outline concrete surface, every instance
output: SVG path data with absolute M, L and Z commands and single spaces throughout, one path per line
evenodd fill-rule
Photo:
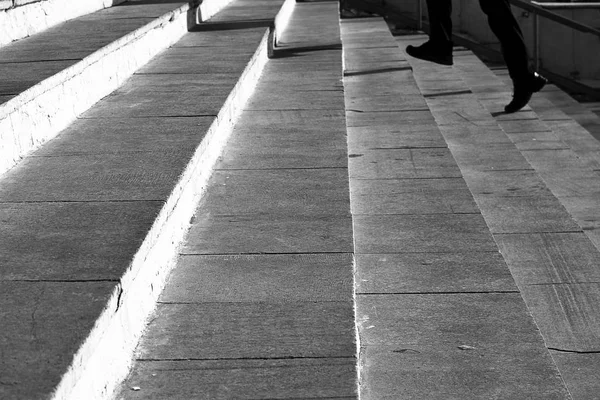
M 29 291 L 42 289 L 40 296 L 18 302 L 19 296 L 2 297 L 2 326 L 14 326 L 16 330 L 2 344 L 3 354 L 8 354 L 5 345 L 10 347 L 11 363 L 1 363 L 0 374 L 10 376 L 10 384 L 0 386 L 0 397 L 8 399 L 27 398 L 109 398 L 116 384 L 127 374 L 132 352 L 163 285 L 168 271 L 174 264 L 174 255 L 232 124 L 249 94 L 267 58 L 266 31 L 239 29 L 240 59 L 227 80 L 215 78 L 213 87 L 221 91 L 208 102 L 202 81 L 189 86 L 190 79 L 207 76 L 190 71 L 182 75 L 147 72 L 118 92 L 99 104 L 99 109 L 111 110 L 103 103 L 110 104 L 114 97 L 127 98 L 122 104 L 152 104 L 172 98 L 174 89 L 188 100 L 182 112 L 167 116 L 155 107 L 142 120 L 130 111 L 121 116 L 93 111 L 61 134 L 56 142 L 27 158 L 0 180 L 1 203 L 2 283 L 12 293 L 19 289 L 21 298 Z M 198 66 L 210 55 L 219 54 L 210 47 L 193 47 L 193 40 L 183 49 L 172 49 L 179 63 Z M 282 2 L 270 2 L 269 12 L 262 10 L 263 17 L 273 18 Z M 42 367 L 44 379 L 33 379 L 31 373 L 41 372 L 31 365 Z M 24 314 L 33 324 L 12 324 Z M 212 115 L 208 117 L 187 117 L 186 110 L 197 109 L 194 115 Z M 252 10 L 252 1 L 245 1 L 243 6 Z M 46 337 L 36 332 L 38 322 Z M 163 7 L 174 3 L 155 2 Z
M 318 50 L 323 40 L 339 42 L 338 2 L 296 3 L 287 31 L 282 35 L 278 51 L 286 51 L 268 62 L 265 74 L 234 128 L 231 140 L 208 185 L 207 192 L 199 206 L 178 262 L 137 351 L 133 370 L 122 386 L 118 398 L 299 398 L 356 398 L 356 352 L 353 297 L 353 238 L 349 196 L 343 93 L 338 89 L 342 73 L 342 49 Z M 294 63 L 286 55 L 296 53 L 308 63 Z M 307 90 L 315 75 L 323 84 Z

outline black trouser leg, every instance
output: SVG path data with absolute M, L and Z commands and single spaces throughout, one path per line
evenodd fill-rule
M 430 23 L 430 38 L 431 42 L 444 48 L 451 47 L 452 43 L 452 19 L 451 21 L 452 4 L 451 0 L 427 0 L 427 7 Z
M 522 32 L 518 23 L 511 11 L 510 5 L 508 0 L 479 0 L 482 11 L 487 15 L 490 28 L 501 43 L 502 51 L 511 79 L 515 82 L 526 80 L 530 75 L 528 64 L 528 55 Z

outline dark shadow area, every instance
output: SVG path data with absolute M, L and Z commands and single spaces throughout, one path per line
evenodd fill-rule
M 200 24 L 197 24 L 189 28 L 188 31 L 193 32 L 213 31 L 230 30 L 235 30 L 265 27 L 265 28 L 269 27 L 273 20 L 265 19 L 259 19 L 261 20 L 238 21 L 216 22 L 204 22 Z
M 185 1 L 179 0 L 129 0 L 125 2 L 114 6 L 115 7 L 129 6 L 134 5 L 134 6 L 143 5 L 163 4 L 172 3 L 185 3 Z M 200 4 L 200 1 L 195 0 L 193 1 L 189 1 L 190 4 L 196 5 Z
M 497 112 L 492 112 L 491 114 L 493 118 L 494 116 L 494 118 L 499 116 L 502 115 L 503 115 L 507 113 L 503 111 L 499 111 Z
M 402 67 L 386 68 L 362 71 L 352 72 L 345 72 L 343 76 L 348 77 L 366 75 L 381 73 L 391 72 L 398 71 L 408 71 L 408 70 L 412 71 L 414 69 L 410 66 L 406 66 Z
M 305 46 L 285 48 L 278 48 L 274 50 L 274 54 L 272 58 L 280 58 L 297 57 L 301 55 L 301 53 L 305 53 L 317 51 L 336 50 L 341 50 L 343 46 L 339 43 L 330 44 L 313 46 Z
M 472 90 L 460 90 L 458 91 L 446 92 L 427 94 L 423 96 L 426 98 L 431 98 L 447 96 L 456 95 L 468 94 L 472 94 Z

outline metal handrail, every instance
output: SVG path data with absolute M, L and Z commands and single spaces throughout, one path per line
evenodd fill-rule
M 575 3 L 567 2 L 542 2 L 532 1 L 531 3 L 537 6 L 541 7 L 545 9 L 575 10 L 590 9 L 596 9 L 600 10 L 600 2 L 573 2 Z
M 553 4 L 561 4 L 559 3 L 547 3 L 529 2 L 521 0 L 508 0 L 511 4 L 524 10 L 533 13 L 533 39 L 534 43 L 533 48 L 533 57 L 534 67 L 537 71 L 540 67 L 539 46 L 539 17 L 543 17 L 566 26 L 584 33 L 594 34 L 600 38 L 600 30 L 572 20 L 551 11 L 546 10 L 543 6 L 547 5 L 551 8 Z M 582 4 L 580 3 L 569 3 L 572 4 Z M 587 3 L 591 5 L 595 3 Z

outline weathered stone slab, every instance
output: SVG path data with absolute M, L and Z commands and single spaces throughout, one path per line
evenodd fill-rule
M 414 111 L 427 110 L 427 105 L 422 96 L 418 95 L 408 95 L 400 97 L 393 95 L 371 95 L 369 96 L 352 97 L 348 96 L 346 98 L 346 109 L 351 112 L 386 111 Z
M 458 147 L 462 145 L 479 145 L 482 149 L 492 144 L 500 144 L 511 145 L 511 141 L 498 126 L 495 122 L 493 123 L 482 121 L 476 121 L 471 124 L 465 124 L 443 125 L 439 127 L 440 131 L 449 145 L 455 145 Z
M 136 351 L 137 359 L 202 359 L 297 358 L 354 357 L 356 353 L 353 302 L 342 302 L 245 303 L 226 303 L 158 304 L 155 317 L 149 324 L 145 335 L 140 342 Z
M 340 91 L 321 92 L 323 91 L 305 92 L 297 92 L 289 90 L 283 91 L 276 91 L 272 90 L 267 86 L 256 91 L 244 107 L 244 110 L 256 111 L 265 110 L 310 110 L 314 109 L 319 110 L 339 110 L 344 108 L 344 100 L 343 95 Z
M 227 144 L 219 166 L 220 169 L 266 169 L 289 168 L 342 168 L 346 169 L 348 165 L 346 145 L 338 137 L 337 126 L 329 130 L 323 125 L 323 132 L 302 132 L 298 135 L 287 135 L 285 131 L 277 130 L 271 130 L 267 133 L 264 129 L 258 128 L 246 137 L 236 137 L 236 133 Z M 285 141 L 280 140 L 282 136 L 286 137 Z M 296 130 L 296 127 L 290 127 L 291 130 Z
M 593 164 L 587 163 L 577 157 L 573 151 L 569 150 L 539 150 L 535 151 L 525 151 L 524 154 L 528 160 L 542 176 L 555 195 L 559 197 L 568 196 L 583 196 L 592 194 L 596 195 L 600 194 L 600 181 L 596 172 L 592 170 Z
M 217 57 L 214 60 L 202 58 L 198 56 L 194 57 L 189 57 L 189 60 L 181 59 L 178 58 L 177 62 L 169 61 L 165 60 L 161 57 L 150 62 L 145 66 L 139 69 L 138 74 L 176 74 L 180 73 L 187 74 L 197 74 L 230 73 L 239 75 L 250 60 L 251 56 L 247 55 L 246 60 L 222 60 Z M 257 46 L 259 41 L 257 38 Z
M 380 125 L 357 127 L 348 127 L 348 150 L 350 154 L 362 153 L 368 150 L 411 148 L 429 148 L 434 147 L 443 148 L 448 147 L 435 124 L 427 125 L 405 125 L 401 126 L 391 125 Z
M 257 45 L 256 37 L 264 34 L 266 27 L 258 27 L 254 28 L 244 28 L 245 35 L 240 35 L 237 29 L 206 30 L 198 32 L 191 31 L 185 35 L 170 48 L 195 47 L 213 47 L 222 49 L 222 48 L 232 46 L 235 42 L 243 46 L 239 51 L 243 52 L 248 51 L 254 51 Z M 232 27 L 235 27 L 235 23 L 232 21 Z M 250 50 L 253 45 L 254 50 Z M 244 50 L 244 45 L 246 45 Z
M 449 150 L 445 148 L 429 148 L 425 149 L 395 149 L 369 150 L 362 153 L 350 154 L 349 164 L 350 178 L 355 179 L 388 179 L 411 178 L 449 178 L 462 176 Z
M 210 186 L 200 206 L 202 210 L 213 215 L 251 215 L 261 213 L 267 213 L 271 215 L 350 215 L 350 208 L 349 189 L 346 169 L 287 169 L 283 170 L 245 170 L 215 171 L 209 183 Z
M 365 346 L 367 365 L 362 365 L 364 397 L 371 399 L 412 397 L 417 398 L 461 398 L 478 399 L 497 396 L 502 392 L 507 399 L 521 397 L 541 399 L 567 399 L 568 395 L 535 325 L 518 293 L 490 294 L 406 295 L 359 296 L 357 304 L 361 342 Z
M 370 346 L 364 349 L 362 354 L 367 361 L 362 369 L 361 390 L 360 398 L 366 400 L 415 398 L 443 400 L 450 399 L 465 399 L 476 400 L 491 398 L 523 398 L 541 400 L 566 400 L 571 398 L 561 379 L 561 375 L 554 365 L 546 350 L 542 348 L 528 349 L 505 349 L 497 351 L 492 349 L 460 350 L 457 346 L 431 347 L 414 350 L 409 346 L 401 344 L 397 346 Z
M 116 398 L 123 399 L 166 399 L 179 400 L 200 399 L 213 400 L 263 398 L 308 398 L 352 400 L 357 398 L 356 392 L 356 360 L 352 358 L 326 358 L 322 359 L 264 360 L 174 361 L 139 361 L 134 364 L 133 372 L 124 383 L 120 392 Z M 134 386 L 140 390 L 131 390 Z
M 453 155 L 463 171 L 470 170 L 480 171 L 499 170 L 533 170 L 532 166 L 525 159 L 519 150 L 511 143 L 492 143 L 484 146 L 480 145 L 456 145 L 448 143 Z
M 547 347 L 556 350 L 580 352 L 600 352 L 600 283 L 581 283 L 579 284 L 525 285 L 520 288 L 527 305 L 543 335 Z
M 353 252 L 352 220 L 350 216 L 333 215 L 310 216 L 304 215 L 280 215 L 275 218 L 267 214 L 220 216 L 213 217 L 200 214 L 188 235 L 188 241 L 182 250 L 182 254 L 235 254 L 248 253 L 253 254 L 272 253 L 313 253 L 336 252 Z
M 242 126 L 246 129 L 252 129 L 260 126 L 261 128 L 274 126 L 298 129 L 305 129 L 322 131 L 324 127 L 329 128 L 334 127 L 338 129 L 345 129 L 344 120 L 345 112 L 342 110 L 274 110 L 272 111 L 245 111 L 240 117 L 236 125 Z
M 0 226 L 0 263 L 3 267 L 0 273 L 0 280 L 94 280 L 119 279 L 128 266 L 162 207 L 163 202 L 69 203 L 36 203 L 0 204 L 0 214 L 2 222 Z
M 181 92 L 167 91 L 163 92 L 159 91 L 148 92 L 114 93 L 108 96 L 88 111 L 82 115 L 82 118 L 104 118 L 108 115 L 114 118 L 136 118 L 159 117 L 189 117 L 216 116 L 221 109 L 227 97 L 227 93 L 206 95 L 202 89 L 197 93 L 192 90 L 188 90 Z
M 365 214 L 433 214 L 478 213 L 478 209 L 469 190 L 462 179 L 452 178 L 444 179 L 407 179 L 397 180 L 393 179 L 371 180 L 363 180 L 355 179 L 351 181 L 352 211 L 354 215 Z
M 87 337 L 98 317 L 106 305 L 118 281 L 110 282 L 13 282 L 0 280 L 0 326 L 2 326 L 2 339 L 0 343 L 2 351 L 0 396 L 4 399 L 33 399 L 44 398 L 55 389 L 72 361 L 73 355 Z M 2 266 L 8 265 L 3 261 Z
M 554 232 L 580 232 L 581 229 L 555 197 L 540 194 L 533 196 L 480 196 L 477 200 L 482 213 L 492 233 L 519 233 Z
M 458 252 L 467 251 L 497 251 L 497 248 L 481 215 L 475 214 L 437 214 L 433 215 L 394 215 L 354 216 L 356 254 L 403 253 Z
M 134 95 L 144 94 L 151 97 L 154 92 L 163 93 L 176 92 L 180 93 L 191 92 L 199 98 L 201 97 L 226 96 L 231 92 L 238 80 L 239 76 L 223 73 L 207 75 L 189 73 L 191 74 L 163 74 L 159 77 L 154 74 L 135 74 L 130 78 L 119 88 L 112 93 L 115 94 L 123 95 L 127 94 Z
M 520 133 L 543 132 L 549 132 L 550 130 L 545 124 L 538 119 L 532 119 L 530 120 L 508 120 L 504 121 L 502 120 L 498 122 L 502 129 L 507 133 Z
M 552 194 L 543 181 L 535 171 L 531 170 L 489 170 L 485 171 L 469 171 L 469 188 L 476 198 L 483 196 L 504 196 L 508 197 L 519 196 L 551 196 Z
M 383 124 L 387 125 L 424 124 L 435 121 L 429 110 L 413 111 L 400 111 L 366 112 L 350 110 L 347 110 L 346 115 L 346 122 L 348 127 L 365 126 Z
M 420 111 L 384 111 L 380 112 L 376 111 L 370 111 L 346 110 L 346 125 L 350 127 L 358 126 L 385 125 L 422 125 L 433 122 L 435 121 L 429 110 L 424 109 Z
M 561 376 L 565 382 L 568 389 L 574 399 L 594 399 L 600 391 L 600 354 L 583 354 L 559 352 L 550 350 L 550 353 L 561 373 Z
M 62 60 L 60 61 L 30 62 L 28 63 L 0 63 L 0 74 L 3 78 L 0 82 L 0 95 L 14 95 L 19 94 L 35 85 L 41 81 L 75 64 L 78 60 Z
M 95 119 L 91 121 L 84 119 L 79 119 L 62 131 L 60 135 L 47 143 L 33 154 L 37 156 L 48 156 L 132 152 L 145 152 L 156 151 L 169 153 L 186 149 L 192 149 L 199 145 L 205 133 L 214 119 L 213 117 L 181 118 L 165 118 L 115 119 Z
M 584 233 L 545 233 L 541 234 L 494 235 L 496 240 L 505 259 L 516 281 L 520 284 L 575 283 L 583 283 L 600 282 L 600 254 Z
M 560 139 L 554 132 L 548 131 L 542 131 L 540 132 L 532 132 L 512 133 L 508 135 L 519 150 L 544 150 L 567 149 L 570 147 Z
M 73 156 L 49 157 L 30 157 L 24 160 L 17 166 L 5 174 L 0 184 L 0 201 L 7 202 L 58 201 L 119 201 L 123 200 L 142 201 L 166 201 L 180 175 L 189 161 L 193 148 L 184 150 L 178 149 L 169 153 L 161 152 L 102 154 L 88 154 Z
M 387 293 L 391 294 L 408 293 L 459 292 L 518 291 L 511 275 L 501 255 L 495 252 L 463 252 L 461 253 L 421 253 L 356 255 L 356 262 L 357 275 L 356 280 L 356 292 L 360 294 L 369 293 Z
M 161 296 L 160 301 L 165 302 L 255 302 L 334 301 L 353 301 L 353 255 L 349 254 L 245 255 L 221 256 L 180 256 L 177 267 L 170 275 L 169 282 Z

